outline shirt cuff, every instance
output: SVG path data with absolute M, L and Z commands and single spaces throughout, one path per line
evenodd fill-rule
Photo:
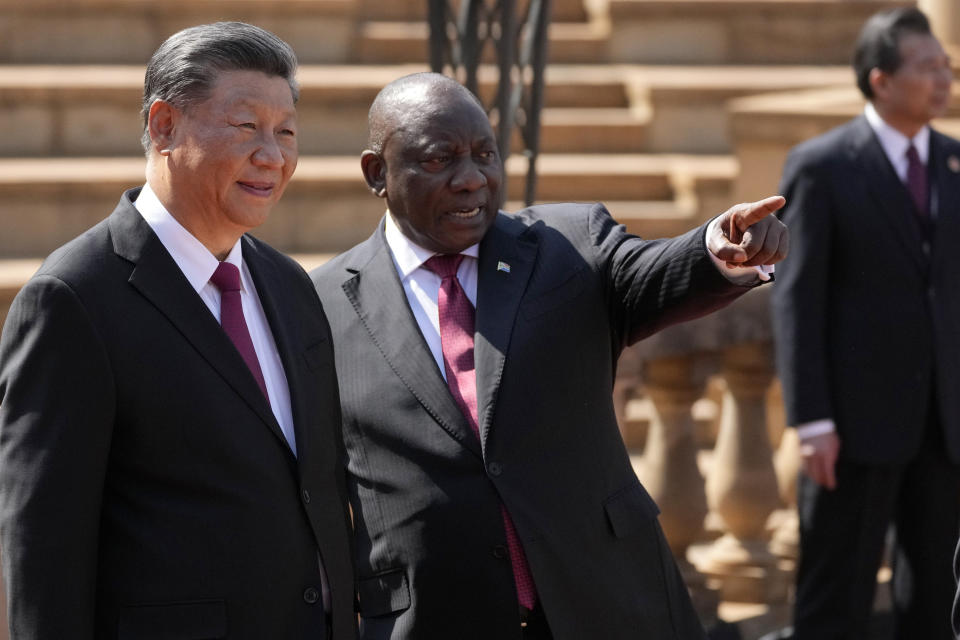
M 832 419 L 822 419 L 796 425 L 796 431 L 801 441 L 817 436 L 829 433 L 836 432 L 835 424 Z
M 726 262 L 720 259 L 708 249 L 707 252 L 717 268 L 727 279 L 736 284 L 747 284 L 753 282 L 758 279 L 765 282 L 771 280 L 771 276 L 774 272 L 774 265 L 742 266 L 731 266 Z M 709 224 L 706 232 L 708 237 L 716 231 L 716 227 L 719 223 L 719 216 L 716 216 Z

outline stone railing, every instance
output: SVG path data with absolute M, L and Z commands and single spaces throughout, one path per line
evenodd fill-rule
M 769 286 L 751 291 L 728 308 L 701 319 L 670 328 L 631 348 L 622 358 L 615 395 L 624 437 L 640 478 L 661 509 L 661 524 L 705 623 L 724 616 L 717 603 L 755 604 L 757 630 L 787 623 L 787 606 L 796 551 L 795 480 L 799 461 L 795 433 L 784 430 L 782 405 L 774 373 L 768 306 Z

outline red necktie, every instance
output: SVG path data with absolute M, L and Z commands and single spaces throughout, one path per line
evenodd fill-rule
M 479 439 L 478 414 L 474 352 L 474 309 L 457 278 L 457 271 L 464 255 L 436 255 L 425 262 L 424 266 L 441 278 L 438 302 L 442 352 L 448 387 L 475 434 Z M 531 610 L 536 603 L 537 594 L 525 555 L 513 522 L 502 503 L 501 508 L 508 548 L 520 604 Z
M 233 343 L 250 370 L 264 395 L 269 400 L 265 383 L 256 353 L 244 318 L 240 294 L 240 278 L 239 269 L 234 265 L 228 262 L 220 262 L 209 281 L 221 291 L 221 326 Z
M 928 195 L 927 174 L 925 165 L 921 162 L 919 155 L 915 147 L 911 144 L 906 153 L 908 162 L 907 175 L 907 186 L 913 199 L 918 215 L 924 219 L 928 216 Z

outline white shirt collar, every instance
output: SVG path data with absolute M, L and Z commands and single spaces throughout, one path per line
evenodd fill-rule
M 194 289 L 199 292 L 209 281 L 219 263 L 218 259 L 195 237 L 178 222 L 167 210 L 147 182 L 142 189 L 134 205 L 154 232 L 186 277 Z M 243 266 L 241 244 L 239 238 L 225 260 L 235 265 L 243 273 Z M 241 278 L 241 288 L 245 290 L 244 278 Z
M 903 158 L 911 144 L 916 148 L 920 159 L 923 164 L 928 165 L 930 129 L 927 125 L 923 126 L 917 134 L 911 139 L 884 121 L 872 103 L 868 101 L 865 107 L 864 113 L 867 120 L 877 137 L 886 154 L 891 160 Z
M 422 266 L 425 261 L 432 257 L 435 253 L 420 246 L 405 236 L 399 228 L 388 209 L 385 219 L 385 238 L 392 253 L 400 275 L 401 279 L 405 279 L 414 271 Z M 479 244 L 475 244 L 459 252 L 477 259 L 479 255 Z

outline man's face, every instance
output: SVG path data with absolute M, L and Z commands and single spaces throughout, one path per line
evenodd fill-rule
M 492 128 L 484 111 L 468 97 L 452 91 L 430 93 L 417 106 L 400 109 L 391 119 L 392 127 L 386 138 L 379 168 L 389 209 L 402 232 L 420 246 L 438 253 L 456 253 L 480 241 L 495 219 L 498 211 L 503 170 Z
M 907 131 L 916 131 L 935 117 L 943 115 L 949 106 L 952 75 L 949 59 L 937 39 L 931 35 L 909 34 L 901 36 L 899 47 L 902 63 L 894 74 L 881 74 L 875 86 L 875 102 L 880 112 L 889 123 L 899 129 Z
M 238 236 L 264 222 L 273 206 L 280 198 L 297 164 L 296 115 L 291 89 L 285 79 L 255 71 L 228 71 L 220 73 L 207 99 L 178 112 L 168 155 L 174 215 L 185 218 L 189 222 L 186 226 L 216 233 L 234 233 Z

